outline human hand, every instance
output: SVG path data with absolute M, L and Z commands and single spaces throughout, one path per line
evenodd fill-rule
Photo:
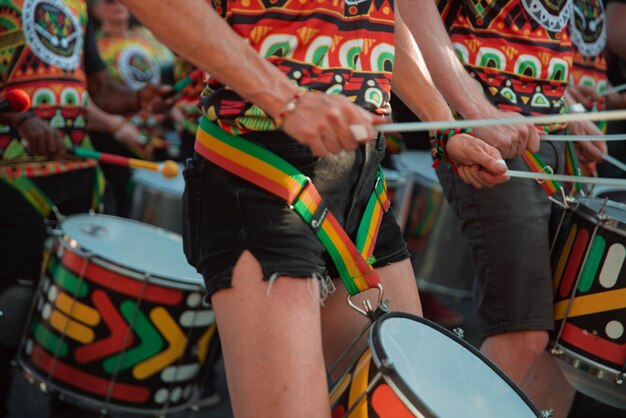
M 602 154 L 607 152 L 607 146 L 605 141 L 576 141 L 575 143 L 576 152 L 580 162 L 584 164 L 602 161 Z M 568 133 L 572 135 L 577 135 L 601 137 L 603 134 L 593 122 L 587 121 L 568 122 Z
M 527 149 L 533 152 L 539 152 L 540 138 L 537 130 L 532 124 L 526 125 L 505 125 L 473 128 L 474 134 L 485 142 L 494 147 L 499 151 L 503 158 L 509 159 L 518 156 L 522 156 Z M 507 112 L 501 111 L 490 105 L 479 112 L 472 115 L 469 119 L 477 119 L 481 118 L 492 119 L 501 119 L 524 116 L 514 112 Z
M 592 109 L 594 103 L 602 99 L 595 90 L 594 88 L 588 86 L 582 85 L 577 85 L 569 84 L 567 88 L 567 92 L 571 97 L 575 103 L 580 103 L 588 109 Z
M 63 158 L 66 154 L 66 150 L 61 133 L 57 130 L 53 128 L 45 121 L 32 114 L 24 116 L 24 119 L 18 120 L 15 125 L 18 133 L 22 139 L 22 142 L 30 154 L 37 155 L 44 155 L 54 159 Z
M 374 115 L 357 106 L 341 95 L 335 95 L 313 92 L 307 92 L 300 98 L 295 108 L 284 117 L 282 128 L 284 132 L 293 137 L 299 142 L 309 146 L 316 156 L 322 157 L 328 154 L 337 154 L 344 150 L 350 151 L 356 149 L 360 143 L 371 141 L 375 138 L 376 133 L 373 127 Z
M 470 184 L 479 189 L 483 187 L 492 187 L 495 185 L 509 180 L 509 177 L 506 173 L 508 169 L 502 158 L 500 152 L 495 148 L 481 140 L 467 134 L 458 134 L 449 138 L 446 144 L 446 152 L 448 157 L 457 167 L 459 175 L 463 181 Z
M 147 84 L 137 91 L 139 105 L 141 110 L 145 110 L 152 113 L 164 113 L 173 107 L 176 101 L 175 91 L 171 86 L 151 84 Z

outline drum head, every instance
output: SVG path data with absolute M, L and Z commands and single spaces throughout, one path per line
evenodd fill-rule
M 600 198 L 606 197 L 613 201 L 622 203 L 626 204 L 626 188 L 621 187 L 609 186 L 605 186 L 602 185 L 594 187 L 593 192 L 593 196 Z
M 142 169 L 135 169 L 133 172 L 132 179 L 135 184 L 141 184 L 153 189 L 156 189 L 177 196 L 182 196 L 185 184 L 182 174 L 184 168 L 182 164 L 178 164 L 179 168 L 178 175 L 173 178 L 166 178 L 159 172 Z
M 518 418 L 541 417 L 540 413 L 512 383 L 474 348 L 448 331 L 426 320 L 407 314 L 392 313 L 384 315 L 375 324 L 371 332 L 370 343 L 374 360 L 379 367 L 387 361 L 393 363 L 393 373 L 388 377 L 409 401 L 414 402 L 419 412 L 428 417 L 449 418 Z
M 140 273 L 148 273 L 154 277 L 170 279 L 186 283 L 202 285 L 203 281 L 200 275 L 188 263 L 184 255 L 181 236 L 156 227 L 132 220 L 105 215 L 80 214 L 66 218 L 61 225 L 61 230 L 70 240 L 70 246 L 77 247 L 83 251 L 89 252 L 98 257 L 130 269 Z
M 427 184 L 438 185 L 439 183 L 435 170 L 432 166 L 433 162 L 432 154 L 428 151 L 406 151 L 394 156 L 397 160 L 400 170 L 410 172 L 414 174 L 415 180 L 420 181 Z
M 605 213 L 611 220 L 611 226 L 625 232 L 626 234 L 626 204 L 619 203 L 608 199 L 605 209 Z M 603 208 L 605 199 L 597 197 L 599 198 L 577 197 L 578 206 L 574 209 L 580 211 L 593 219 L 598 212 Z

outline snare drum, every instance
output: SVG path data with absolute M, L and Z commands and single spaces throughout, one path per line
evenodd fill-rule
M 626 189 L 622 187 L 608 186 L 596 186 L 593 190 L 593 196 L 600 198 L 607 198 L 610 200 L 626 204 Z
M 395 156 L 398 169 L 412 179 L 412 189 L 408 199 L 408 214 L 404 231 L 408 246 L 412 254 L 413 264 L 419 288 L 446 295 L 461 298 L 472 298 L 473 270 L 467 244 L 460 227 L 460 222 L 445 198 L 434 169 L 432 167 L 433 160 L 430 151 L 407 151 Z
M 403 313 L 389 313 L 379 318 L 370 330 L 369 345 L 350 369 L 334 386 L 330 393 L 333 418 L 348 417 L 393 418 L 423 417 L 452 418 L 526 418 L 542 416 L 521 391 L 500 371 L 474 348 L 452 333 L 427 320 Z
M 182 233 L 182 196 L 184 188 L 184 179 L 182 175 L 183 167 L 179 163 L 179 171 L 177 176 L 173 178 L 166 178 L 159 172 L 141 169 L 134 170 L 132 178 L 133 188 L 131 207 L 129 217 L 152 225 L 158 226 L 177 233 Z
M 80 214 L 66 218 L 61 224 L 35 298 L 32 314 L 18 356 L 18 362 L 31 382 L 37 382 L 66 400 L 87 409 L 111 413 L 121 412 L 162 414 L 188 408 L 197 396 L 199 375 L 216 332 L 213 312 L 203 305 L 203 280 L 185 260 L 180 236 L 156 227 L 130 220 L 103 215 Z
M 601 199 L 580 197 L 560 217 L 561 221 L 554 242 L 551 256 L 553 268 L 555 329 L 551 336 L 553 352 L 559 359 L 567 377 L 576 389 L 608 404 L 621 408 L 626 408 L 626 388 L 623 383 L 626 359 L 626 271 L 624 264 L 626 257 L 626 205 Z

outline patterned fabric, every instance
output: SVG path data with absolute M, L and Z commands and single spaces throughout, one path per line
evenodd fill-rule
M 205 84 L 201 81 L 193 82 L 181 90 L 179 98 L 176 103 L 176 107 L 180 110 L 184 118 L 181 124 L 177 129 L 183 130 L 195 135 L 198 128 L 198 122 L 202 113 L 198 107 L 198 98 L 202 92 Z M 191 74 L 196 68 L 194 65 L 179 57 L 176 57 L 173 68 L 174 81 L 178 82 Z
M 569 77 L 569 70 L 572 64 L 572 48 L 568 28 L 571 11 L 569 0 L 438 0 L 438 6 L 456 52 L 468 72 L 482 87 L 489 100 L 501 110 L 518 112 L 524 115 L 552 114 L 565 112 L 563 96 Z M 559 127 L 551 126 L 544 129 L 551 131 Z
M 113 34 L 100 31 L 96 35 L 98 48 L 110 75 L 116 80 L 132 89 L 139 89 L 149 82 L 155 84 L 161 82 L 161 74 L 159 65 L 154 57 L 155 51 L 152 44 L 139 33 L 132 30 L 125 34 Z M 129 120 L 147 137 L 152 137 L 160 134 L 163 117 L 146 112 L 139 112 L 129 116 Z
M 32 105 L 31 110 L 41 118 L 49 122 L 51 126 L 61 131 L 67 146 L 79 146 L 90 147 L 84 116 L 87 101 L 86 76 L 82 65 L 84 36 L 87 22 L 87 8 L 84 0 L 0 0 L 0 83 L 2 87 L 1 93 L 14 88 L 23 89 L 31 98 Z M 21 161 L 32 161 L 21 144 L 17 131 L 6 125 L 0 125 L 0 161 L 17 158 Z
M 576 85 L 584 85 L 592 88 L 599 92 L 606 90 L 608 83 L 607 79 L 606 46 L 606 22 L 603 4 L 601 0 L 573 0 L 573 12 L 571 20 L 572 42 L 574 49 L 574 64 L 572 70 L 572 82 Z M 603 97 L 596 105 L 598 110 L 604 110 L 606 106 L 606 101 Z M 602 129 L 606 128 L 606 121 L 597 123 Z
M 306 89 L 344 95 L 359 105 L 371 111 L 388 106 L 394 49 L 394 0 L 354 0 L 328 1 L 264 0 L 212 0 L 214 8 L 223 16 L 232 28 L 256 50 L 300 86 Z M 205 96 L 201 101 L 201 107 L 205 115 L 230 133 L 237 134 L 247 131 L 267 131 L 276 130 L 275 124 L 261 109 L 246 102 L 231 90 L 227 90 L 217 80 L 211 79 Z

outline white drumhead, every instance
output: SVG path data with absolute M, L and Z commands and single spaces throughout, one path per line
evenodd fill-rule
M 132 176 L 132 181 L 136 184 L 142 184 L 149 188 L 165 192 L 177 196 L 182 196 L 185 184 L 182 172 L 184 168 L 182 164 L 178 164 L 179 168 L 178 175 L 173 178 L 166 178 L 159 172 L 143 169 L 134 169 Z
M 423 179 L 433 184 L 438 184 L 439 181 L 436 175 L 435 170 L 432 166 L 433 162 L 431 151 L 414 151 L 405 151 L 395 156 L 400 166 L 399 169 L 408 171 L 414 174 L 415 177 Z
M 378 330 L 378 340 L 383 353 L 374 353 L 392 361 L 395 371 L 406 386 L 439 418 L 523 418 L 538 417 L 535 413 L 513 388 L 478 356 L 455 340 L 434 328 L 417 320 L 393 315 L 387 318 L 383 317 Z
M 183 252 L 182 239 L 180 235 L 156 227 L 132 220 L 105 215 L 80 214 L 66 218 L 61 225 L 62 232 L 76 243 L 80 250 L 87 251 L 100 258 L 142 273 L 149 273 L 151 276 L 175 280 L 185 283 L 203 285 L 203 280 L 193 267 L 189 265 Z

